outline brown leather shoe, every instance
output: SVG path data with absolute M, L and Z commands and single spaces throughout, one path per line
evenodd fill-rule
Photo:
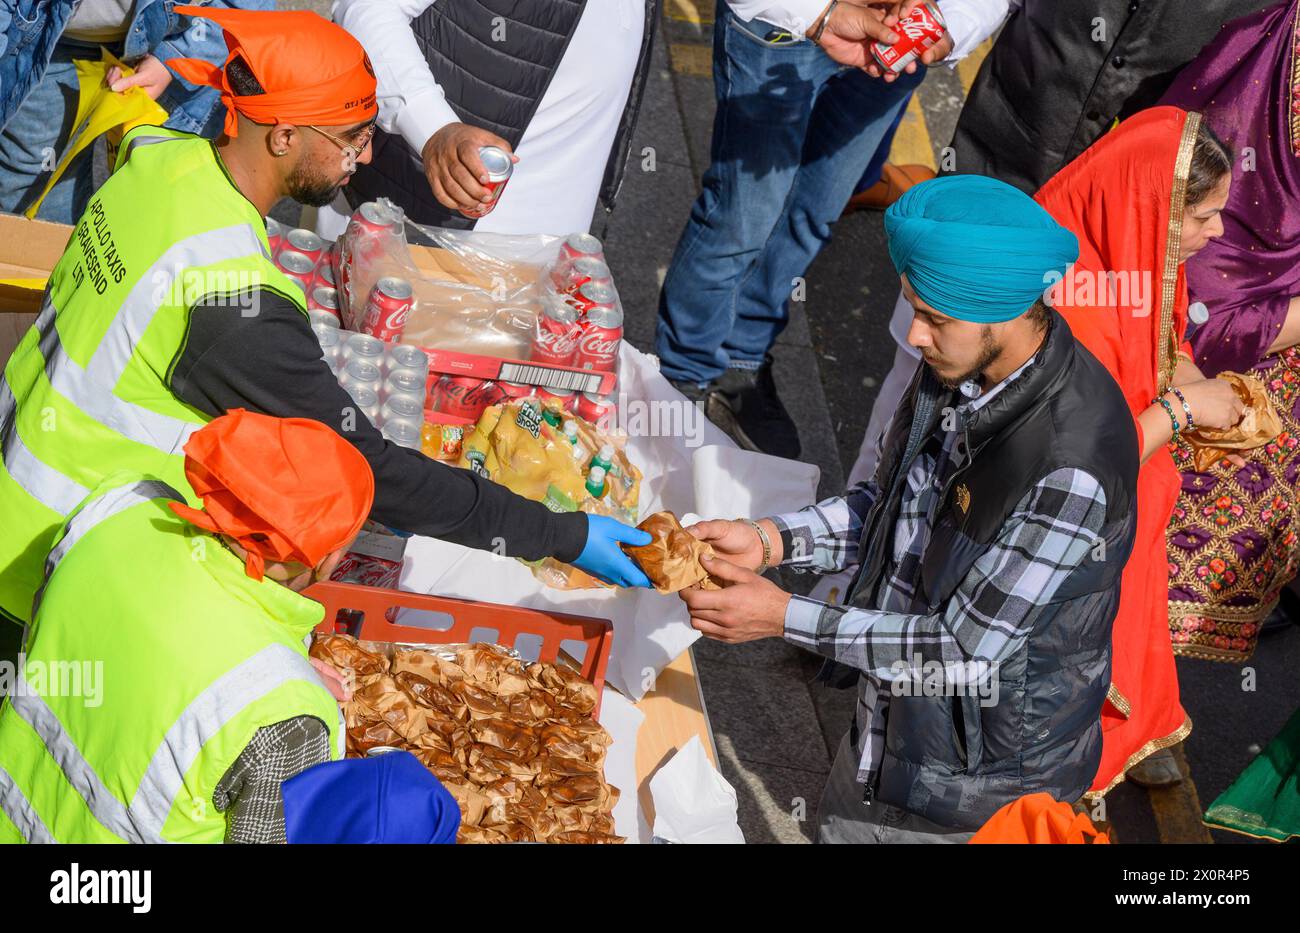
M 914 185 L 935 178 L 937 174 L 927 166 L 916 164 L 898 166 L 888 163 L 883 167 L 881 180 L 869 188 L 854 195 L 844 209 L 841 216 L 864 210 L 885 210 Z

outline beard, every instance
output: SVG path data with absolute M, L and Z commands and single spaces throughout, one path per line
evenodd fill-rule
M 934 372 L 937 379 L 946 387 L 954 390 L 964 383 L 981 375 L 1003 352 L 1004 347 L 994 341 L 991 327 L 986 325 L 981 331 L 980 344 L 980 353 L 975 364 L 958 377 L 946 377 Z M 930 365 L 933 372 L 934 367 Z
M 289 196 L 300 203 L 314 207 L 322 207 L 331 203 L 342 187 L 342 182 L 317 175 L 312 175 L 300 164 L 294 168 L 288 179 Z

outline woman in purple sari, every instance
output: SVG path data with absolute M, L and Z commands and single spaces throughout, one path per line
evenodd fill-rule
M 1169 527 L 1170 592 L 1169 621 L 1176 654 L 1229 662 L 1245 660 L 1253 652 L 1263 620 L 1277 603 L 1279 591 L 1295 577 L 1300 561 L 1300 34 L 1296 31 L 1300 0 L 1287 1 L 1230 23 L 1180 75 L 1161 102 L 1198 112 L 1237 153 L 1229 201 L 1222 215 L 1225 233 L 1185 264 L 1191 302 L 1205 304 L 1209 318 L 1189 335 L 1196 363 L 1208 378 L 1222 371 L 1253 373 L 1266 385 L 1283 421 L 1283 432 L 1272 442 L 1249 453 L 1244 467 L 1225 461 L 1202 473 L 1191 467 L 1191 448 L 1181 444 L 1174 456 L 1182 472 L 1182 490 Z

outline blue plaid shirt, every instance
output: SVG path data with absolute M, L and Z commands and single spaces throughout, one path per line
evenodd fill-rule
M 917 454 L 909 471 L 875 609 L 835 606 L 797 595 L 791 598 L 785 618 L 785 638 L 796 645 L 863 671 L 856 713 L 857 732 L 862 746 L 857 779 L 870 783 L 881 759 L 891 685 L 900 679 L 920 680 L 919 665 L 942 664 L 949 684 L 989 674 L 1024 641 L 1037 616 L 1072 570 L 1083 562 L 1100 537 L 1106 511 L 1105 493 L 1092 474 L 1063 467 L 1041 478 L 1019 502 L 987 550 L 980 556 L 945 606 L 931 616 L 909 612 L 918 583 L 921 560 L 930 539 L 945 480 L 968 459 L 961 426 L 969 413 L 985 404 L 1029 366 L 1032 360 L 983 394 L 970 382 L 961 391 L 977 397 L 957 406 L 953 431 L 941 426 Z M 783 537 L 785 565 L 798 572 L 834 573 L 855 563 L 865 520 L 880 491 L 874 479 L 860 483 L 841 497 L 829 499 L 799 511 L 771 517 Z

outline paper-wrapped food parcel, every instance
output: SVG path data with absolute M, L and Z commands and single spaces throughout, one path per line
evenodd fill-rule
M 317 635 L 310 655 L 337 668 L 353 686 L 353 698 L 343 706 L 349 756 L 357 757 L 380 745 L 409 750 L 445 785 L 459 803 L 463 817 L 458 842 L 618 843 L 625 840 L 614 834 L 613 807 L 620 793 L 604 780 L 604 760 L 611 736 L 592 718 L 597 699 L 595 686 L 561 664 L 523 662 L 498 646 L 483 644 L 439 647 L 360 642 L 346 634 Z

